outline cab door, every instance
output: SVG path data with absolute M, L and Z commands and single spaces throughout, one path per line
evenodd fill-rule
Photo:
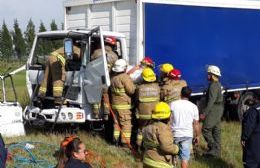
M 97 27 L 91 31 L 88 37 L 88 43 L 85 54 L 84 55 L 86 61 L 85 66 L 83 81 L 83 88 L 86 96 L 89 103 L 96 103 L 101 101 L 102 95 L 102 90 L 103 88 L 107 88 L 110 86 L 110 82 L 109 71 L 107 66 L 106 53 L 105 54 L 104 40 L 101 28 Z M 99 55 L 94 60 L 92 57 L 93 53 L 97 50 L 98 50 Z

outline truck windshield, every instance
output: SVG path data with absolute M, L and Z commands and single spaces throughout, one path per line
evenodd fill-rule
M 54 37 L 39 37 L 37 40 L 37 41 L 33 55 L 33 59 L 32 60 L 31 65 L 38 65 L 44 67 L 46 63 L 47 59 L 53 51 L 61 50 L 58 52 L 64 52 L 63 43 L 66 36 L 63 37 L 59 36 L 58 38 Z M 82 42 L 82 41 L 78 36 L 77 38 L 73 37 L 72 39 L 73 41 L 73 45 L 78 46 L 76 47 L 81 48 L 81 54 L 83 54 L 85 49 L 85 46 L 86 44 Z

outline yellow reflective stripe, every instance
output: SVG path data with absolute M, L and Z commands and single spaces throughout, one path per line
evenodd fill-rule
M 62 91 L 63 89 L 63 87 L 53 87 L 53 91 Z
M 114 137 L 119 137 L 120 133 L 120 131 L 114 131 L 113 135 L 114 133 Z
M 159 101 L 159 98 L 157 97 L 148 97 L 144 98 L 139 98 L 139 101 L 142 102 L 146 103 L 150 102 L 154 102 Z
M 105 103 L 104 102 L 104 106 L 107 108 L 109 108 L 109 104 Z
M 122 132 L 125 138 L 131 138 L 131 132 Z
M 136 118 L 138 119 L 147 120 L 151 119 L 151 113 L 150 115 L 144 114 L 136 114 Z
M 61 61 L 64 66 L 66 61 L 65 59 L 62 55 L 55 51 L 51 53 L 52 55 L 57 57 L 57 59 Z
M 40 87 L 39 91 L 40 89 L 40 92 L 44 92 L 44 94 L 47 90 L 46 87 Z
M 112 105 L 112 109 L 121 110 L 129 110 L 133 107 L 130 105 Z
M 117 93 L 125 93 L 125 89 L 123 88 L 114 88 L 112 91 L 112 92 Z
M 99 109 L 101 106 L 101 104 L 97 103 L 99 104 L 93 104 L 93 108 L 95 109 Z
M 155 161 L 145 156 L 143 160 L 143 162 L 144 164 L 149 166 L 153 168 L 172 168 L 173 166 L 173 165 L 160 161 Z
M 165 101 L 168 103 L 172 101 L 177 100 L 177 98 L 171 97 L 165 97 Z
M 142 134 L 138 134 L 137 137 L 138 140 L 142 140 L 143 138 Z

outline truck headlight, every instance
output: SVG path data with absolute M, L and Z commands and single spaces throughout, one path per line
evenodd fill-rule
M 61 115 L 61 117 L 64 121 L 66 118 L 66 117 L 65 113 L 62 112 Z
M 71 120 L 73 119 L 73 115 L 70 111 L 68 114 L 68 119 Z

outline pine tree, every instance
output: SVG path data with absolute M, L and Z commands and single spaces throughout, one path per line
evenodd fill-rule
M 35 35 L 35 26 L 32 20 L 30 19 L 27 25 L 27 27 L 25 33 L 24 32 L 25 36 L 26 47 L 27 55 L 30 51 L 31 47 L 32 47 Z
M 41 55 L 46 55 L 50 53 L 51 51 L 51 45 L 53 45 L 45 42 L 47 41 L 41 40 L 39 42 L 38 40 L 38 45 L 36 49 L 36 52 Z M 45 32 L 46 30 L 46 29 L 43 22 L 41 20 L 39 28 L 39 32 Z
M 52 48 L 57 49 L 63 45 L 63 41 L 53 41 L 52 44 Z M 50 25 L 52 31 L 58 30 L 57 25 L 55 22 L 55 20 L 53 19 Z
M 1 46 L 0 50 L 1 48 L 2 57 L 5 59 L 9 60 L 10 58 L 13 54 L 13 44 L 11 35 L 8 29 L 6 23 L 5 25 L 5 21 L 3 21 L 2 29 L 1 34 Z
M 50 25 L 52 32 L 54 30 L 58 30 L 57 24 L 56 24 L 54 19 L 53 19 Z
M 14 32 L 12 33 L 13 37 L 13 42 L 15 47 L 15 51 L 17 55 L 17 56 L 20 60 L 21 59 L 23 55 L 24 57 L 26 53 L 26 48 L 25 41 L 22 34 L 21 29 L 19 27 L 18 21 L 16 18 L 14 21 Z
M 0 29 L 0 56 L 1 60 L 3 58 L 2 49 L 1 51 L 2 45 L 2 29 Z
M 45 32 L 46 30 L 46 29 L 43 22 L 41 20 L 39 28 L 39 32 Z

